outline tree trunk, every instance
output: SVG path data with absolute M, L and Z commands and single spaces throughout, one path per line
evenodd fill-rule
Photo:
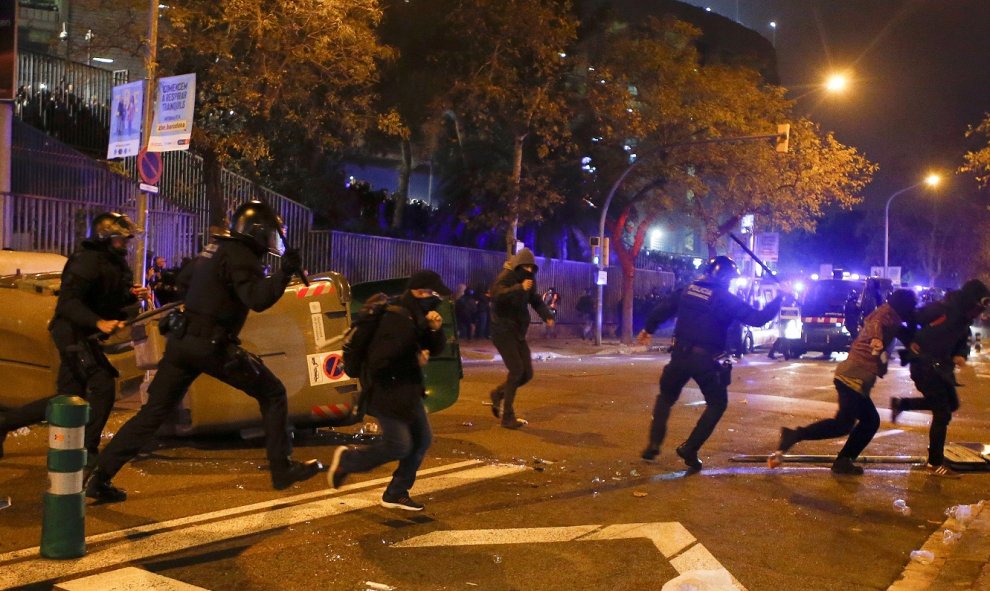
M 507 254 L 510 256 L 515 253 L 515 246 L 517 239 L 517 235 L 519 219 L 518 212 L 518 205 L 521 197 L 520 192 L 523 152 L 523 144 L 526 136 L 524 135 L 518 135 L 514 138 L 513 153 L 513 167 L 511 181 L 512 190 L 513 194 L 512 199 L 512 211 L 514 215 L 513 219 L 507 231 L 506 238 Z
M 396 230 L 402 229 L 404 208 L 408 200 L 409 188 L 409 183 L 412 167 L 411 144 L 408 138 L 401 139 L 401 160 L 399 169 L 398 184 L 397 191 L 395 195 L 395 207 L 391 227 Z
M 622 240 L 622 233 L 631 210 L 631 204 L 625 208 L 613 227 L 610 243 L 611 250 L 617 254 L 622 270 L 622 322 L 620 334 L 620 341 L 625 344 L 631 344 L 633 339 L 633 322 L 635 267 L 635 259 L 641 249 L 644 242 L 647 229 L 656 216 L 652 215 L 644 216 L 638 223 L 634 240 L 631 248 L 627 249 Z

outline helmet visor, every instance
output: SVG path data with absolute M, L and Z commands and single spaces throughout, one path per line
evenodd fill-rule
M 284 226 L 278 225 L 275 231 L 274 231 L 269 234 L 267 249 L 270 254 L 280 257 L 285 253 L 285 233 Z

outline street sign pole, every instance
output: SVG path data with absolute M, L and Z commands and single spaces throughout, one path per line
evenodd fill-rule
M 147 79 L 145 89 L 141 144 L 143 151 L 147 149 L 151 131 L 154 103 L 157 60 L 157 45 L 159 10 L 159 0 L 149 0 L 148 46 L 145 64 Z M 148 218 L 148 200 L 147 193 L 138 186 L 135 195 L 137 214 L 137 225 L 146 231 L 138 235 L 135 240 L 135 255 L 132 267 L 134 271 L 134 276 L 142 285 L 146 285 L 145 268 L 147 256 L 147 244 L 146 233 L 150 230 L 147 226 Z

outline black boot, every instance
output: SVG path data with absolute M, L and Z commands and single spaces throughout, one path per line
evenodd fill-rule
M 794 445 L 801 440 L 799 434 L 799 430 L 783 427 L 781 430 L 778 447 L 778 451 L 787 452 Z
M 864 469 L 858 465 L 854 464 L 852 459 L 847 457 L 838 456 L 831 467 L 832 472 L 837 474 L 860 475 L 864 474 Z
M 688 449 L 683 443 L 682 445 L 678 446 L 675 451 L 678 456 L 682 458 L 684 462 L 691 471 L 700 471 L 703 465 L 697 454 L 697 450 Z
M 312 459 L 304 462 L 289 460 L 287 464 L 281 468 L 272 470 L 271 475 L 273 487 L 277 490 L 282 490 L 297 482 L 301 482 L 310 479 L 323 469 L 322 465 L 317 459 Z
M 98 503 L 113 503 L 125 501 L 127 497 L 126 491 L 116 487 L 111 484 L 111 477 L 97 467 L 91 474 L 85 485 L 85 496 L 94 499 Z

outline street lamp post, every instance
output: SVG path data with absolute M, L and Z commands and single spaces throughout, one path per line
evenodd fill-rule
M 891 202 L 898 196 L 915 188 L 923 184 L 933 187 L 937 186 L 940 181 L 940 177 L 935 174 L 930 174 L 924 180 L 895 192 L 888 198 L 885 205 L 884 222 L 884 254 L 883 277 L 889 279 L 889 210 Z
M 772 32 L 772 45 L 775 49 L 776 45 L 776 38 L 777 22 L 775 21 L 770 21 L 769 26 Z
M 631 172 L 645 158 L 672 148 L 693 145 L 732 143 L 773 139 L 778 142 L 778 151 L 786 151 L 786 140 L 789 133 L 789 124 L 778 125 L 778 133 L 770 134 L 698 140 L 690 140 L 660 145 L 633 161 L 623 172 L 611 187 L 601 210 L 598 229 L 598 235 L 604 247 L 604 239 L 605 225 L 608 209 L 620 185 Z M 595 345 L 602 345 L 603 296 L 603 285 L 596 279 L 597 292 L 595 318 Z M 608 267 L 608 261 L 604 259 L 605 253 L 602 247 L 597 267 L 599 273 Z

